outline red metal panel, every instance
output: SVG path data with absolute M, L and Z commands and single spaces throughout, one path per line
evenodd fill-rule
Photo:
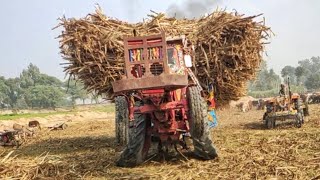
M 125 61 L 126 66 L 127 78 L 132 79 L 136 78 L 130 73 L 131 69 L 130 65 L 133 64 L 144 64 L 145 69 L 146 67 L 146 72 L 144 76 L 147 77 L 153 76 L 150 71 L 150 66 L 149 66 L 151 59 L 148 59 L 148 48 L 153 47 L 160 47 L 162 50 L 162 59 L 156 59 L 159 61 L 164 62 L 164 73 L 169 73 L 168 69 L 166 51 L 166 44 L 165 35 L 163 32 L 162 34 L 149 36 L 131 37 L 125 37 L 124 40 Z M 130 62 L 129 57 L 129 50 L 133 50 L 131 49 L 143 49 L 143 53 L 142 57 L 144 58 L 144 61 Z
M 142 90 L 141 93 L 144 94 L 155 94 L 164 93 L 164 89 L 155 89 L 153 90 Z
M 162 74 L 158 76 L 145 77 L 132 79 L 124 79 L 113 82 L 113 92 L 118 93 L 135 90 L 150 89 L 158 89 L 166 87 L 167 88 L 182 88 L 187 86 L 188 84 L 188 80 L 187 75 L 167 74 Z

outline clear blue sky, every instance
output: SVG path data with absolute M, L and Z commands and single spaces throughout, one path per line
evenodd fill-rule
M 17 0 L 13 1 L 0 1 L 0 20 L 1 24 L 0 33 L 0 76 L 11 77 L 19 76 L 22 69 L 26 68 L 29 63 L 37 65 L 43 72 L 63 79 L 64 75 L 63 70 L 59 64 L 63 61 L 59 54 L 58 41 L 55 37 L 60 33 L 59 30 L 52 31 L 51 29 L 58 23 L 57 18 L 64 14 L 68 17 L 83 17 L 87 14 L 94 11 L 94 7 L 96 3 L 100 4 L 106 14 L 112 17 L 131 22 L 136 22 L 145 18 L 150 9 L 160 12 L 165 12 L 174 1 L 170 0 L 88 0 L 56 0 L 52 1 L 46 0 Z M 251 15 L 263 13 L 266 19 L 266 24 L 272 28 L 276 36 L 272 38 L 271 44 L 267 48 L 269 56 L 266 59 L 269 67 L 274 68 L 278 73 L 286 64 L 297 65 L 297 61 L 314 56 L 320 56 L 320 38 L 319 34 L 320 22 L 320 1 L 316 0 L 301 1 L 295 0 L 220 0 L 212 5 L 212 11 L 218 6 L 231 11 L 235 9 L 240 13 Z M 180 5 L 186 2 L 185 0 L 177 0 L 176 3 Z

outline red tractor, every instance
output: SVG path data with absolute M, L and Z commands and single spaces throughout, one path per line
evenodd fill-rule
M 17 140 L 18 132 L 19 131 L 7 131 L 1 132 L 0 130 L 0 146 L 14 146 L 19 147 L 21 145 L 19 141 Z
M 201 159 L 212 159 L 218 156 L 210 136 L 208 124 L 207 104 L 201 93 L 201 88 L 197 80 L 190 69 L 192 48 L 187 42 L 184 36 L 178 37 L 166 37 L 164 33 L 159 35 L 136 37 L 124 37 L 125 65 L 125 76 L 120 80 L 113 82 L 113 89 L 116 95 L 115 101 L 116 107 L 116 138 L 118 143 L 127 145 L 116 165 L 123 167 L 130 167 L 140 165 L 146 158 L 152 141 L 157 139 L 159 151 L 180 145 L 184 148 L 188 148 L 185 141 L 186 136 L 191 137 L 194 149 L 194 154 Z M 193 83 L 188 80 L 190 76 Z

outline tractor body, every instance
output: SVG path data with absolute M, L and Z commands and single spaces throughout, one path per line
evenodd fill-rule
M 299 95 L 300 94 L 292 93 L 294 94 L 288 93 L 291 95 L 287 96 L 281 96 L 269 99 L 266 103 L 266 111 L 263 117 L 263 119 L 265 126 L 269 129 L 273 129 L 276 125 L 276 121 L 284 121 L 290 119 L 294 120 L 296 127 L 300 128 L 304 122 L 304 117 L 308 115 L 308 107 L 306 103 L 302 101 L 302 100 Z
M 113 82 L 113 89 L 116 95 L 115 101 L 116 105 L 116 138 L 119 144 L 127 145 L 118 162 L 118 166 L 132 166 L 139 165 L 147 156 L 152 140 L 157 140 L 159 144 L 158 147 L 159 151 L 167 150 L 172 145 L 175 149 L 179 144 L 184 148 L 188 148 L 184 140 L 190 133 L 194 141 L 200 141 L 198 140 L 207 134 L 206 123 L 207 117 L 206 102 L 201 96 L 200 89 L 188 81 L 188 73 L 184 57 L 190 57 L 191 48 L 188 46 L 187 41 L 184 36 L 176 37 L 166 37 L 165 34 L 153 35 L 155 36 L 127 37 L 124 38 L 125 63 L 125 76 L 120 80 Z M 208 159 L 213 158 L 217 156 L 209 136 L 209 150 L 201 147 L 197 154 L 202 157 Z
M 4 132 L 0 132 L 0 146 L 15 146 L 19 147 L 20 144 L 16 137 L 18 133 L 17 131 L 6 131 Z

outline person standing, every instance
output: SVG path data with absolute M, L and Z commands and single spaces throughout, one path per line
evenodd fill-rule
M 286 95 L 286 91 L 285 86 L 286 85 L 282 84 L 281 83 L 279 93 L 280 97 L 284 97 Z
M 214 98 L 214 91 L 212 86 L 210 89 L 209 87 L 209 92 L 207 100 L 208 108 L 208 122 L 209 128 L 213 128 L 217 126 L 218 125 L 217 118 L 215 111 L 216 104 Z

